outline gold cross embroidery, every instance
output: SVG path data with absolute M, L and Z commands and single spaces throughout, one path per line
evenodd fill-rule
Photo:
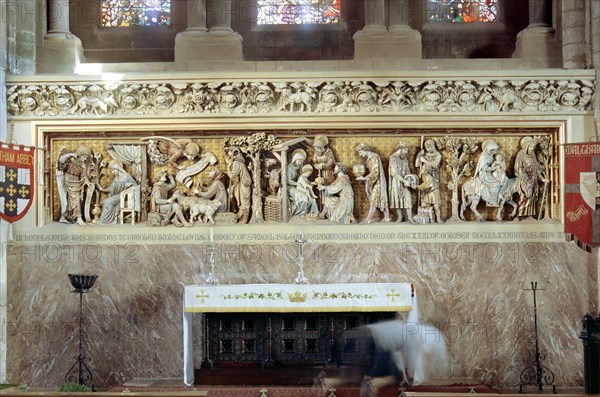
M 22 186 L 19 190 L 19 194 L 20 194 L 22 198 L 26 198 L 29 193 L 30 193 L 29 188 L 28 190 L 26 186 Z
M 388 297 L 390 297 L 392 302 L 395 302 L 397 297 L 398 299 L 400 296 L 400 294 L 396 292 L 395 293 L 395 288 L 392 288 L 391 291 L 392 292 L 385 295 Z
M 206 295 L 205 290 L 202 289 L 201 292 L 202 293 L 195 296 L 200 299 L 201 299 L 201 303 L 205 303 L 205 299 L 209 298 L 211 296 L 207 294 Z
M 16 207 L 16 205 L 13 200 L 9 200 L 7 204 L 6 203 L 6 207 L 10 210 L 9 211 L 13 212 Z
M 11 184 L 7 189 L 8 190 L 6 190 L 8 194 L 12 197 L 17 191 L 15 187 Z
M 17 176 L 17 175 L 13 169 L 10 169 L 9 172 L 6 173 L 6 177 L 12 182 Z

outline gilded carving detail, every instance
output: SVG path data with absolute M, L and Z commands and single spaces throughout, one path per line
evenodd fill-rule
M 498 132 L 490 129 L 482 133 L 464 131 L 460 133 L 443 130 L 428 133 L 394 131 L 364 132 L 331 131 L 331 135 L 273 131 L 258 132 L 241 136 L 238 132 L 200 132 L 183 137 L 174 132 L 165 132 L 162 136 L 121 137 L 102 134 L 84 139 L 56 138 L 48 141 L 51 149 L 45 174 L 48 195 L 47 220 L 83 224 L 98 223 L 95 214 L 100 215 L 100 223 L 114 223 L 124 217 L 117 212 L 119 197 L 132 187 L 136 189 L 135 217 L 154 226 L 192 226 L 208 222 L 219 224 L 277 222 L 315 223 L 408 222 L 420 224 L 469 221 L 505 221 L 515 219 L 542 221 L 559 220 L 560 175 L 556 147 L 556 130 Z M 104 215 L 108 203 L 112 205 L 110 221 Z M 115 179 L 117 174 L 123 177 L 123 181 Z M 112 172 L 107 164 L 114 164 Z

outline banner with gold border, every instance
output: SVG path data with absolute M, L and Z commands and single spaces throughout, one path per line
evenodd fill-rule
M 565 218 L 564 227 L 565 233 L 573 235 L 580 246 L 586 250 L 592 246 L 600 245 L 600 142 L 564 144 L 565 164 Z
M 34 176 L 35 148 L 19 145 L 0 143 L 0 217 L 10 223 L 20 220 L 29 210 L 33 201 L 34 193 Z

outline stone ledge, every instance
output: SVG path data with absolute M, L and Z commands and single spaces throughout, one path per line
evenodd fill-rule
M 301 228 L 307 240 L 317 244 L 330 242 L 354 244 L 361 243 L 455 243 L 459 244 L 478 243 L 490 243 L 494 244 L 538 242 L 568 244 L 563 229 L 563 224 L 558 222 L 511 221 L 502 223 L 450 222 L 440 225 L 412 225 L 408 223 L 380 223 L 349 225 L 338 225 L 325 221 L 314 221 L 300 224 L 279 224 L 269 223 L 245 225 L 203 225 L 186 228 L 179 228 L 174 226 L 152 227 L 142 224 L 134 225 L 95 225 L 84 227 L 53 222 L 39 228 L 14 231 L 14 240 L 8 244 L 16 249 L 23 245 L 94 245 L 139 243 L 168 244 L 206 244 L 210 242 L 210 229 L 213 228 L 214 240 L 217 244 L 252 243 L 290 243 Z M 7 255 L 16 253 L 7 248 Z
M 164 82 L 187 81 L 209 81 L 229 79 L 238 81 L 246 79 L 257 81 L 268 79 L 270 81 L 282 80 L 333 79 L 337 80 L 350 79 L 365 79 L 365 73 L 371 71 L 368 75 L 368 80 L 385 79 L 428 80 L 433 79 L 459 80 L 546 79 L 552 80 L 569 79 L 581 79 L 596 80 L 595 69 L 534 68 L 535 59 L 508 59 L 484 59 L 407 60 L 387 59 L 352 61 L 322 61 L 322 65 L 328 65 L 332 70 L 322 70 L 315 67 L 317 61 L 284 62 L 280 61 L 254 62 L 236 62 L 232 61 L 210 62 L 193 62 L 198 66 L 212 65 L 211 69 L 204 72 L 200 80 L 198 74 L 185 68 L 186 63 L 147 63 L 148 67 L 145 71 L 135 69 L 136 63 L 116 63 L 112 64 L 92 63 L 82 64 L 79 73 L 62 74 L 58 73 L 50 73 L 30 75 L 6 75 L 7 85 L 16 84 L 55 82 L 105 82 L 147 80 Z M 409 70 L 402 70 L 399 65 L 413 65 Z M 525 61 L 529 67 L 519 67 Z M 461 63 L 465 62 L 465 69 L 461 68 Z M 163 71 L 169 71 L 167 77 Z

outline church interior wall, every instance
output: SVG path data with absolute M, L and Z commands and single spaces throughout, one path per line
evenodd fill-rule
M 342 12 L 342 23 L 336 27 L 320 27 L 308 30 L 293 25 L 274 28 L 257 25 L 255 0 L 239 0 L 232 3 L 231 27 L 243 37 L 243 57 L 245 61 L 350 60 L 354 55 L 353 35 L 364 26 L 364 14 L 358 11 L 364 8 L 364 0 L 346 0 Z M 81 39 L 88 61 L 104 63 L 125 62 L 173 62 L 175 35 L 185 30 L 185 1 L 173 1 L 173 21 L 170 27 L 118 28 L 99 28 L 101 15 L 97 0 L 79 0 L 71 4 L 72 21 L 70 30 Z M 471 26 L 465 31 L 454 26 L 440 27 L 430 23 L 424 23 L 424 10 L 420 2 L 408 2 L 409 25 L 421 32 L 423 47 L 423 59 L 491 59 L 510 58 L 515 49 L 516 34 L 527 26 L 528 11 L 526 2 L 512 2 L 506 7 L 501 7 L 500 21 L 492 26 Z
M 331 225 L 296 224 L 216 226 L 218 275 L 223 283 L 291 283 L 298 269 L 289 243 L 301 227 L 311 242 L 305 271 L 312 283 L 409 282 L 415 285 L 423 321 L 430 322 L 443 331 L 450 348 L 452 378 L 469 378 L 501 388 L 515 388 L 534 348 L 530 282 L 540 282 L 538 314 L 541 344 L 558 387 L 575 387 L 583 385 L 583 349 L 578 338 L 584 313 L 598 313 L 600 251 L 586 252 L 563 236 L 562 189 L 558 189 L 555 216 L 550 222 L 494 222 L 489 211 L 487 221 L 434 225 L 381 224 Z M 37 200 L 31 211 L 8 231 L 3 221 L 2 232 L 14 238 L 4 246 L 0 275 L 8 275 L 0 284 L 8 299 L 0 310 L 0 381 L 23 382 L 35 386 L 60 387 L 76 353 L 77 298 L 71 293 L 67 273 L 92 273 L 100 275 L 95 289 L 84 297 L 87 330 L 86 357 L 98 387 L 115 385 L 134 378 L 181 378 L 183 365 L 181 340 L 183 285 L 204 283 L 209 269 L 207 251 L 208 225 L 186 228 L 119 225 L 84 227 L 60 224 L 45 210 L 45 172 L 54 165 L 38 163 Z M 216 73 L 217 79 L 240 78 L 269 82 L 333 78 L 345 74 L 358 82 L 361 76 L 397 76 L 400 70 L 415 79 L 444 80 L 448 70 L 454 79 L 518 80 L 525 69 L 544 80 L 591 78 L 580 70 L 600 65 L 600 2 L 589 1 L 582 10 L 567 0 L 554 0 L 554 23 L 564 62 L 556 69 L 548 68 L 547 58 L 512 57 L 517 34 L 528 25 L 526 2 L 503 1 L 512 5 L 500 27 L 455 32 L 424 25 L 418 7 L 412 10 L 410 25 L 421 33 L 423 58 L 353 59 L 352 35 L 364 25 L 361 2 L 344 16 L 343 28 L 308 32 L 291 29 L 274 32 L 258 29 L 244 12 L 232 18 L 232 28 L 244 37 L 243 61 L 174 62 L 174 36 L 185 29 L 184 1 L 175 1 L 174 25 L 166 29 L 104 31 L 98 27 L 96 0 L 71 1 L 71 31 L 81 39 L 87 60 L 73 64 L 47 64 L 44 34 L 48 27 L 41 0 L 18 0 L 18 8 L 0 19 L 0 45 L 6 43 L 7 85 L 60 83 L 71 89 L 77 81 L 108 87 L 111 81 L 185 79 L 197 81 L 199 74 Z M 335 129 L 411 130 L 410 139 L 419 142 L 418 129 L 457 130 L 497 127 L 520 136 L 536 129 L 555 129 L 560 143 L 589 141 L 598 121 L 598 100 L 584 111 L 496 112 L 418 112 L 411 114 L 341 113 L 332 115 L 297 112 L 262 115 L 161 113 L 157 115 L 83 113 L 16 115 L 7 111 L 10 136 L 19 144 L 43 147 L 46 133 L 64 134 L 77 143 L 106 132 L 130 130 L 172 134 L 235 131 L 241 132 L 305 130 L 308 135 Z M 194 333 L 196 368 L 202 358 L 202 332 Z M 194 316 L 194 329 L 201 330 L 200 316 Z M 7 1 L 0 0 L 0 8 L 7 9 Z M 597 93 L 600 79 L 593 82 Z
M 30 74 L 35 73 L 36 67 L 36 61 L 46 27 L 46 22 L 42 12 L 42 3 L 36 0 L 25 0 L 19 2 L 9 3 L 4 1 L 3 16 L 3 20 L 0 24 L 2 26 L 5 39 L 6 70 L 12 74 Z
M 443 329 L 452 356 L 450 377 L 475 379 L 500 388 L 518 387 L 520 371 L 528 365 L 527 358 L 533 350 L 530 282 L 540 282 L 538 311 L 541 342 L 560 388 L 582 385 L 582 351 L 578 337 L 582 313 L 598 309 L 598 268 L 596 255 L 581 250 L 574 242 L 565 242 L 560 221 L 540 224 L 528 222 L 481 223 L 471 222 L 443 225 L 365 224 L 341 226 L 304 223 L 226 226 L 217 224 L 214 228 L 218 249 L 216 268 L 222 284 L 251 283 L 291 283 L 297 271 L 293 248 L 288 245 L 300 227 L 310 241 L 305 269 L 311 283 L 408 282 L 415 284 L 422 320 Z M 66 278 L 67 273 L 92 273 L 100 276 L 92 293 L 85 295 L 88 364 L 93 370 L 97 387 L 113 385 L 133 378 L 182 377 L 181 322 L 182 285 L 203 284 L 210 270 L 207 252 L 209 224 L 183 229 L 149 227 L 145 224 L 83 227 L 44 221 L 44 210 L 39 204 L 37 213 L 33 211 L 13 227 L 14 241 L 7 245 L 9 306 L 7 316 L 7 379 L 29 379 L 28 384 L 51 387 L 59 386 L 72 363 L 66 358 L 74 355 L 77 303 Z M 457 130 L 493 125 L 512 132 L 537 128 L 555 128 L 562 143 L 584 139 L 586 126 L 594 120 L 588 115 L 531 115 L 486 117 L 469 116 L 386 117 L 375 122 L 373 117 L 355 115 L 351 118 L 280 120 L 268 122 L 276 129 L 310 128 L 311 133 L 363 124 L 383 130 L 401 127 L 414 133 L 409 139 L 418 139 L 415 129 L 442 126 Z M 237 119 L 189 120 L 153 119 L 150 123 L 137 119 L 98 122 L 94 120 L 62 121 L 23 120 L 14 122 L 13 131 L 25 144 L 42 145 L 45 134 L 63 134 L 76 143 L 93 137 L 111 141 L 110 132 L 125 130 L 187 134 L 221 123 L 220 131 L 263 131 L 264 117 Z M 199 367 L 202 357 L 202 337 L 200 316 L 194 316 L 195 367 Z M 326 130 L 315 128 L 326 121 Z M 332 142 L 345 136 L 332 136 Z
M 232 17 L 232 28 L 242 36 L 244 41 L 243 55 L 245 61 L 284 61 L 319 60 L 323 61 L 336 60 L 349 60 L 353 58 L 354 48 L 353 36 L 364 24 L 364 16 L 359 10 L 364 9 L 364 0 L 351 0 L 342 8 L 341 23 L 337 26 L 319 26 L 309 29 L 294 25 L 274 27 L 256 24 L 257 17 L 255 4 L 254 0 L 242 0 L 234 4 L 235 11 Z
M 426 22 L 425 11 L 421 2 L 411 2 L 411 26 L 421 32 L 424 59 L 495 59 L 510 58 L 515 49 L 515 40 L 518 32 L 527 27 L 529 11 L 526 2 L 512 2 L 508 1 L 501 2 L 499 9 L 498 22 L 486 27 L 476 23 L 471 26 L 458 28 L 458 26 L 445 24 L 438 24 Z
M 334 239 L 315 242 L 307 252 L 305 269 L 310 281 L 316 283 L 409 282 L 415 285 L 423 321 L 432 323 L 442 330 L 449 346 L 451 361 L 450 378 L 468 378 L 503 388 L 518 387 L 520 371 L 530 364 L 527 360 L 534 348 L 530 281 L 538 282 L 540 343 L 547 357 L 545 363 L 555 374 L 557 387 L 574 387 L 582 384 L 582 347 L 578 337 L 582 312 L 597 308 L 597 268 L 592 255 L 567 242 L 540 243 L 524 241 L 475 243 L 463 242 L 441 243 L 423 239 L 382 243 L 374 241 L 341 243 Z M 104 244 L 93 229 L 77 234 L 83 240 L 88 233 L 92 242 L 16 242 L 10 245 L 8 293 L 11 298 L 8 314 L 8 379 L 27 379 L 29 384 L 52 387 L 60 386 L 76 347 L 75 339 L 77 298 L 70 291 L 67 273 L 91 273 L 99 275 L 96 288 L 85 297 L 87 339 L 86 356 L 97 386 L 115 385 L 132 378 L 178 378 L 182 376 L 181 317 L 183 284 L 202 284 L 208 272 L 206 244 L 140 242 L 135 239 L 146 234 L 143 229 L 133 233 L 126 228 L 118 228 L 122 240 Z M 286 240 L 267 243 L 263 241 L 219 242 L 216 271 L 222 283 L 290 283 L 296 274 L 292 250 L 285 250 Z M 194 362 L 197 369 L 201 363 L 202 335 L 198 331 L 194 336 L 196 351 Z M 273 227 L 255 226 L 254 234 L 273 234 Z M 380 225 L 377 231 L 373 228 L 360 229 L 365 236 L 386 231 Z M 216 228 L 217 241 L 234 233 Z M 306 227 L 307 238 L 317 237 L 320 232 Z M 347 233 L 348 229 L 335 228 L 326 234 Z M 202 330 L 199 317 L 195 316 L 196 330 Z M 47 233 L 63 234 L 65 229 L 57 228 Z M 192 232 L 207 237 L 205 230 Z
M 88 62 L 105 62 L 109 63 L 120 62 L 174 62 L 174 48 L 175 36 L 186 28 L 186 1 L 173 1 L 171 8 L 173 17 L 169 26 L 147 26 L 142 28 L 132 27 L 116 27 L 106 28 L 101 26 L 102 11 L 99 0 L 79 0 L 71 2 L 71 9 L 72 21 L 70 25 L 71 32 L 81 39 Z

